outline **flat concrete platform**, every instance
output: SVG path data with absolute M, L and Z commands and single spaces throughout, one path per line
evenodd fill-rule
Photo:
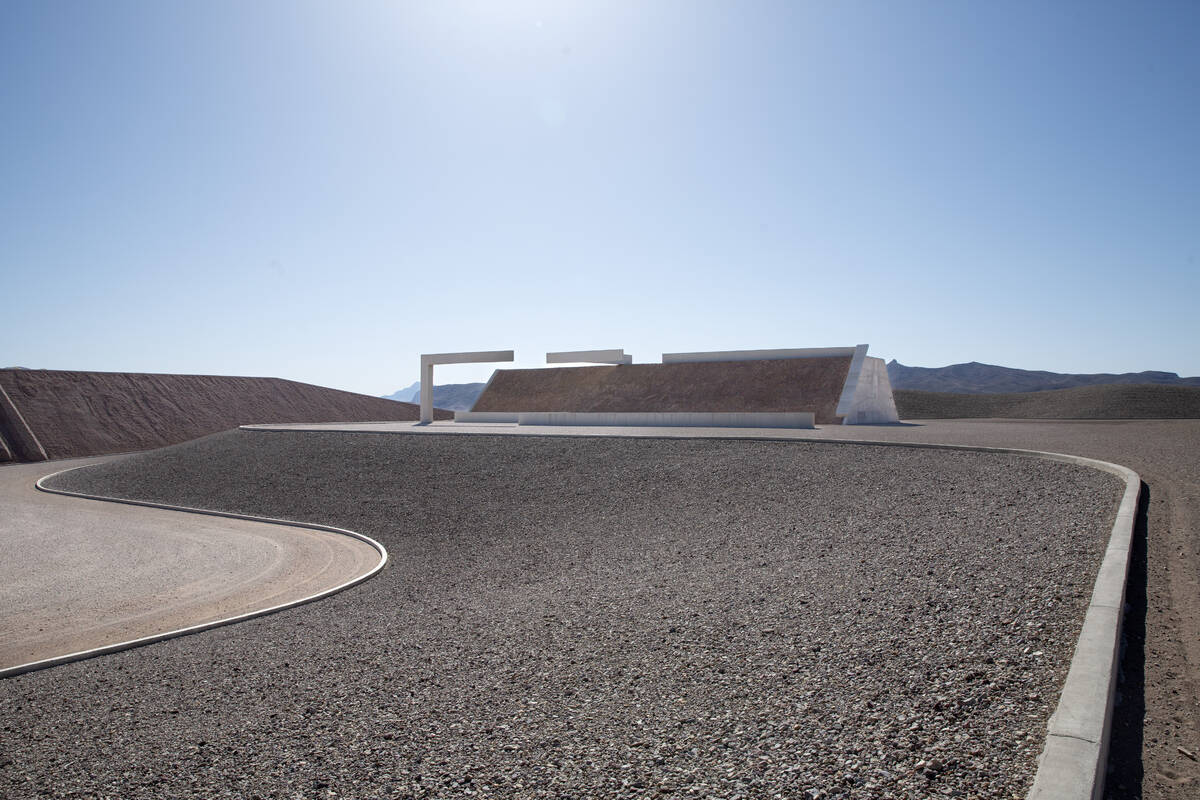
M 157 635 L 301 600 L 369 573 L 380 563 L 381 553 L 366 542 L 343 534 L 64 496 L 38 491 L 34 483 L 44 475 L 108 459 L 97 458 L 0 467 L 0 640 L 0 670 Z

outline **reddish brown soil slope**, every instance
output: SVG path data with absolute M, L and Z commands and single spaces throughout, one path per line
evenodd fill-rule
M 0 384 L 11 403 L 0 404 L 0 432 L 16 460 L 40 460 L 41 454 L 27 440 L 31 430 L 50 460 L 148 449 L 173 444 L 249 423 L 286 422 L 417 420 L 420 414 L 416 405 L 274 378 L 31 370 L 0 370 Z M 451 418 L 451 413 L 438 411 L 436 418 Z M 24 421 L 13 419 L 14 406 Z
M 473 411 L 672 412 L 773 412 L 814 411 L 817 423 L 833 424 L 842 420 L 834 413 L 849 370 L 850 357 L 832 357 L 750 361 L 655 364 L 536 369 L 498 370 L 474 406 Z

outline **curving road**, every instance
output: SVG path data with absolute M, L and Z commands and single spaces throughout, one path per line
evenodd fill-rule
M 381 554 L 367 543 L 344 534 L 48 494 L 35 489 L 35 481 L 46 474 L 103 460 L 96 458 L 0 467 L 0 670 L 225 619 L 307 598 L 367 574 L 380 563 Z

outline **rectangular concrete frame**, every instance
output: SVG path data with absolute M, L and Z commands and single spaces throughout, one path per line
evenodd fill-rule
M 811 429 L 815 427 L 813 412 L 772 412 L 718 413 L 690 412 L 521 412 L 516 416 L 519 425 L 563 426 L 684 427 L 773 428 L 802 428 Z
M 632 363 L 632 356 L 625 354 L 623 348 L 617 349 L 581 351 L 546 352 L 546 363 L 586 363 L 623 365 Z
M 420 379 L 421 383 L 420 396 L 420 424 L 430 424 L 433 419 L 433 365 L 444 364 L 502 362 L 512 362 L 516 358 L 513 350 L 506 351 L 487 351 L 429 354 L 422 354 L 420 358 L 421 368 Z

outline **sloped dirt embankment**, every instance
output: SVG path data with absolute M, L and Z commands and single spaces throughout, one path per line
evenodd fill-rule
M 178 443 L 249 423 L 418 420 L 420 411 L 416 405 L 275 378 L 37 370 L 0 370 L 0 387 L 8 402 L 0 403 L 0 459 L 30 461 L 99 455 L 150 449 Z M 453 414 L 438 411 L 435 418 L 450 418 Z

